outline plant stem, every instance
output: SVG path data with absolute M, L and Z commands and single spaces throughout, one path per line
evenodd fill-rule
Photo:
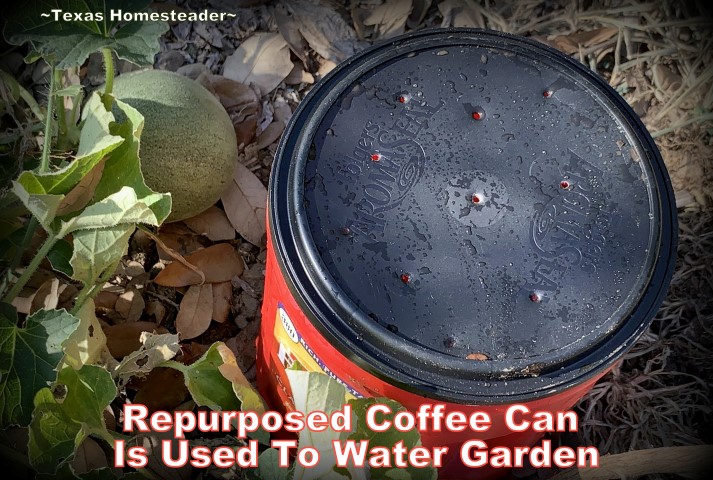
M 57 99 L 58 101 L 57 112 L 58 134 L 57 146 L 61 150 L 66 149 L 67 133 L 67 129 L 66 114 L 64 104 L 64 98 L 61 97 Z M 59 90 L 62 88 L 62 71 L 59 69 L 53 69 L 53 73 L 56 89 Z
M 0 78 L 11 88 L 16 88 L 20 96 L 25 102 L 40 122 L 45 122 L 45 117 L 40 108 L 37 102 L 29 91 L 21 85 L 12 76 L 1 70 L 0 71 Z
M 20 292 L 40 265 L 41 261 L 45 258 L 51 249 L 62 236 L 56 236 L 51 233 L 45 241 L 23 273 L 2 301 L 10 304 Z
M 76 316 L 86 300 L 91 296 L 97 285 L 89 283 L 85 284 L 78 294 L 76 298 L 74 306 L 70 313 Z
M 54 116 L 55 79 L 55 75 L 53 73 L 50 77 L 50 83 L 47 106 L 47 112 L 45 120 L 45 128 L 43 150 L 39 170 L 40 173 L 45 173 L 49 171 L 49 161 L 52 139 L 52 123 Z M 49 64 L 53 72 L 55 71 L 54 64 Z
M 80 310 L 87 299 L 92 298 L 97 294 L 99 289 L 103 286 L 103 284 L 109 280 L 116 270 L 121 259 L 119 258 L 103 272 L 99 278 L 93 283 L 86 284 L 79 293 L 75 301 L 75 303 L 71 313 L 75 315 Z
M 111 49 L 107 48 L 103 48 L 102 53 L 105 66 L 105 88 L 103 101 L 105 107 L 108 111 L 111 110 L 113 102 L 111 96 L 113 88 L 113 82 L 115 73 L 114 70 L 114 66 Z

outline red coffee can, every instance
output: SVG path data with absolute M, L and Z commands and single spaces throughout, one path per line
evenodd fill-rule
M 277 152 L 269 188 L 267 269 L 258 358 L 260 390 L 275 408 L 292 408 L 285 369 L 294 366 L 327 373 L 342 382 L 354 396 L 388 396 L 415 412 L 423 403 L 444 403 L 449 410 L 488 412 L 495 423 L 485 434 L 423 431 L 424 446 L 450 446 L 453 454 L 439 471 L 439 478 L 493 478 L 507 471 L 466 468 L 459 460 L 460 443 L 476 437 L 493 446 L 532 446 L 542 434 L 530 431 L 513 434 L 501 421 L 507 406 L 524 403 L 532 412 L 569 410 L 647 329 L 666 292 L 674 267 L 677 233 L 675 204 L 668 176 L 656 146 L 637 116 L 619 95 L 587 67 L 538 42 L 502 33 L 468 29 L 442 29 L 412 33 L 374 46 L 338 66 L 312 89 L 291 118 Z

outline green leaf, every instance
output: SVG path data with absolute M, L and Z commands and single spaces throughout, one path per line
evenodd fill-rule
M 69 242 L 61 238 L 52 248 L 48 254 L 47 257 L 53 269 L 70 277 L 73 275 L 73 269 L 70 263 L 70 260 L 73 254 L 73 247 Z
M 260 480 L 286 480 L 290 479 L 295 467 L 283 468 L 279 466 L 279 454 L 277 449 L 271 448 L 261 453 L 258 459 L 258 465 L 257 469 L 250 471 L 249 475 Z
M 55 94 L 56 96 L 65 97 L 73 97 L 77 95 L 81 92 L 83 88 L 81 84 L 73 84 L 61 89 L 56 91 Z
M 359 398 L 350 400 L 356 422 L 356 428 L 346 439 L 358 442 L 364 440 L 369 440 L 369 448 L 381 446 L 390 449 L 398 442 L 402 441 L 405 447 L 409 450 L 421 444 L 420 434 L 416 428 L 405 433 L 392 428 L 383 432 L 375 432 L 368 428 L 366 421 L 366 412 L 370 406 L 378 403 L 385 404 L 393 411 L 383 417 L 392 421 L 395 414 L 406 409 L 396 401 L 386 398 Z M 370 478 L 374 480 L 385 479 L 398 480 L 402 479 L 421 480 L 434 480 L 437 476 L 436 469 L 432 467 L 418 468 L 411 466 L 404 469 L 394 468 L 370 468 Z
M 37 393 L 34 401 L 35 411 L 30 425 L 29 456 L 31 465 L 40 473 L 53 473 L 71 457 L 75 448 L 82 441 L 76 441 L 82 427 L 72 420 L 63 407 L 57 403 L 51 390 L 44 388 Z
M 7 304 L 0 304 L 0 426 L 4 428 L 13 424 L 27 425 L 30 421 L 31 417 L 33 399 L 36 393 L 56 378 L 55 368 L 63 356 L 62 345 L 77 327 L 79 323 L 78 319 L 64 310 L 41 310 L 27 318 L 25 328 L 17 328 L 17 312 Z
M 35 400 L 35 409 L 30 426 L 29 453 L 30 462 L 40 473 L 54 473 L 58 466 L 72 456 L 75 450 L 88 435 L 95 435 L 111 442 L 112 437 L 106 428 L 103 412 L 116 396 L 116 387 L 109 372 L 102 367 L 86 365 L 78 370 L 67 367 L 60 371 L 53 389 L 44 388 L 37 393 Z
M 86 285 L 92 284 L 109 268 L 113 267 L 118 259 L 122 257 L 127 251 L 130 237 L 135 229 L 134 224 L 121 225 L 100 229 L 81 230 L 74 233 L 73 240 L 74 245 L 71 258 L 69 262 L 72 272 L 72 278 L 82 282 Z
M 206 406 L 214 410 L 240 410 L 240 403 L 233 390 L 231 382 L 220 373 L 219 367 L 224 363 L 218 349 L 219 342 L 215 342 L 201 358 L 190 365 L 184 365 L 174 361 L 168 362 L 163 365 L 180 370 L 184 375 L 185 383 L 195 402 L 201 406 Z
M 143 199 L 138 198 L 133 188 L 125 186 L 115 193 L 102 200 L 87 207 L 78 215 L 62 222 L 61 231 L 66 234 L 85 229 L 100 229 L 118 226 L 133 226 L 138 223 L 142 223 L 154 226 L 161 224 L 154 214 L 148 203 L 153 200 L 150 196 Z
M 138 196 L 151 208 L 159 223 L 163 222 L 169 214 L 171 209 L 171 201 L 170 194 L 157 194 L 146 185 L 142 172 L 139 154 L 140 148 L 140 137 L 144 123 L 144 117 L 135 109 L 122 101 L 114 100 L 115 108 L 118 112 L 117 117 L 121 117 L 121 123 L 112 125 L 112 133 L 125 139 L 121 146 L 106 160 L 101 180 L 95 190 L 94 199 L 99 200 L 118 192 L 121 188 L 128 186 L 132 187 Z
M 111 11 L 122 10 L 130 12 L 137 12 L 145 9 L 150 4 L 148 0 L 45 0 L 29 2 L 11 14 L 4 31 L 8 43 L 19 45 L 30 41 L 37 53 L 56 63 L 58 68 L 63 69 L 83 64 L 90 54 L 107 47 L 115 51 L 118 57 L 140 65 L 153 64 L 154 56 L 160 49 L 158 38 L 169 29 L 166 22 L 128 22 L 122 26 L 109 15 Z M 85 13 L 102 13 L 104 18 L 100 21 L 97 17 L 83 19 L 79 21 L 71 20 L 55 19 L 52 9 L 60 9 L 64 12 Z M 51 14 L 44 18 L 41 14 Z
M 38 173 L 34 171 L 23 171 L 13 185 L 13 191 L 26 207 L 38 220 L 45 230 L 52 231 L 51 225 L 66 194 L 106 156 L 124 142 L 124 138 L 110 133 L 110 125 L 114 120 L 114 116 L 104 108 L 97 93 L 88 100 L 84 110 L 84 124 L 76 158 L 63 168 L 59 170 L 47 173 Z
M 139 349 L 125 356 L 113 372 L 114 377 L 121 383 L 125 383 L 133 376 L 142 376 L 147 374 L 156 367 L 173 358 L 178 352 L 180 348 L 177 334 L 155 334 L 148 332 L 143 332 L 140 338 L 142 345 Z
M 106 345 L 106 337 L 95 313 L 95 305 L 92 299 L 87 299 L 76 315 L 79 319 L 80 323 L 76 329 L 69 337 L 65 343 L 63 363 L 75 369 L 79 369 L 86 364 L 91 364 L 100 359 L 101 353 Z
M 342 408 L 346 400 L 346 388 L 334 379 L 322 373 L 292 370 L 286 370 L 293 395 L 295 410 L 303 412 L 321 411 L 329 415 L 333 412 Z M 350 477 L 334 470 L 336 459 L 332 442 L 336 440 L 341 440 L 346 435 L 329 428 L 321 432 L 314 432 L 308 429 L 303 429 L 299 435 L 299 446 L 310 446 L 318 450 L 320 454 L 320 460 L 318 464 L 308 469 L 297 463 L 294 468 L 294 480 L 345 479 Z

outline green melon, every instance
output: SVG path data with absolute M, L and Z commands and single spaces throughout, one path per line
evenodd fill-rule
M 116 97 L 134 107 L 145 117 L 145 121 L 140 143 L 141 168 L 147 185 L 158 193 L 170 192 L 172 196 L 172 211 L 166 222 L 178 221 L 189 218 L 205 210 L 215 203 L 230 184 L 237 159 L 237 143 L 234 128 L 226 111 L 213 95 L 198 83 L 186 77 L 170 72 L 158 70 L 147 70 L 120 75 L 115 78 L 113 92 Z

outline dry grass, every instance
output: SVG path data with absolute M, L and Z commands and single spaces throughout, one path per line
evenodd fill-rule
M 578 405 L 582 418 L 583 443 L 597 446 L 603 454 L 655 447 L 713 443 L 711 392 L 713 385 L 713 26 L 712 6 L 709 2 L 605 1 L 557 1 L 524 0 L 517 2 L 485 0 L 476 8 L 485 27 L 533 37 L 569 53 L 601 75 L 630 103 L 656 140 L 671 176 L 679 209 L 679 242 L 677 266 L 668 295 L 649 330 L 613 371 L 606 375 Z

